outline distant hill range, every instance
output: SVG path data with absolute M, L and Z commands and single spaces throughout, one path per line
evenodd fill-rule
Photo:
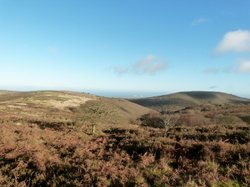
M 130 101 L 146 107 L 160 111 L 165 110 L 176 110 L 187 107 L 192 106 L 194 106 L 206 104 L 250 104 L 250 99 L 243 98 L 233 95 L 225 93 L 220 92 L 198 91 L 191 91 L 189 92 L 180 92 L 172 94 L 153 97 L 143 98 L 134 99 L 130 99 Z

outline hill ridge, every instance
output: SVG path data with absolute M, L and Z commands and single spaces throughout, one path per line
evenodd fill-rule
M 250 99 L 240 97 L 235 95 L 222 92 L 214 91 L 184 91 L 182 92 L 178 92 L 170 94 L 151 97 L 142 98 L 136 99 L 130 99 L 130 101 L 152 109 L 161 110 L 166 107 L 170 110 L 172 110 L 184 108 L 190 106 L 200 105 L 205 104 L 250 104 Z

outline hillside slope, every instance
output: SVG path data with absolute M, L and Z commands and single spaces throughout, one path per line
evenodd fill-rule
M 0 110 L 1 120 L 16 123 L 20 125 L 23 123 L 31 123 L 58 122 L 68 124 L 74 124 L 81 125 L 94 123 L 109 124 L 126 124 L 132 120 L 136 119 L 137 117 L 150 111 L 151 110 L 144 107 L 126 100 L 120 99 L 111 99 L 88 94 L 64 91 L 37 91 L 35 92 L 3 92 L 0 95 Z
M 197 91 L 194 91 L 190 92 L 181 92 L 168 95 L 165 95 L 154 97 L 135 99 L 133 99 L 129 100 L 140 105 L 154 109 L 159 110 L 164 110 L 167 108 L 170 110 L 174 110 L 184 108 L 190 106 L 194 106 L 204 104 L 250 104 L 250 100 L 232 95 L 220 92 L 215 92 Z

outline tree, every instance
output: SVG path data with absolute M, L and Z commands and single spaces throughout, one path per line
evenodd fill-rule
M 141 125 L 150 127 L 155 128 L 164 129 L 164 136 L 166 136 L 169 129 L 177 124 L 178 118 L 175 114 L 171 114 L 153 113 L 148 113 L 150 114 L 146 114 L 142 116 L 141 115 L 140 122 L 141 120 Z
M 169 131 L 170 128 L 176 125 L 178 120 L 176 116 L 171 114 L 162 114 L 162 117 L 164 125 L 165 133 L 164 131 L 164 136 L 166 136 L 168 131 Z

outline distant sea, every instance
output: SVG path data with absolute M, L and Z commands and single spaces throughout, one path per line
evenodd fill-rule
M 94 94 L 94 95 L 107 97 L 114 98 L 138 98 L 149 97 L 163 95 L 168 94 L 170 93 L 164 92 L 151 92 L 141 91 L 143 92 L 137 91 L 87 91 L 87 93 Z

